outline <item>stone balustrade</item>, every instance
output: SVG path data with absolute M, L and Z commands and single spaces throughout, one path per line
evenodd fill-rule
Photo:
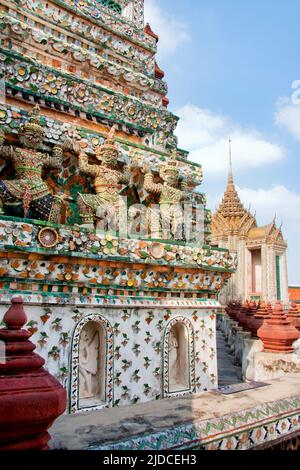
M 272 379 L 293 373 L 300 372 L 299 333 L 294 325 L 298 319 L 298 314 L 293 305 L 284 307 L 278 302 L 272 307 L 270 303 L 267 305 L 263 303 L 258 305 L 253 302 L 246 302 L 243 306 L 236 302 L 229 305 L 218 317 L 217 323 L 218 329 L 222 332 L 229 347 L 230 354 L 234 357 L 234 363 L 242 367 L 242 376 L 245 381 Z

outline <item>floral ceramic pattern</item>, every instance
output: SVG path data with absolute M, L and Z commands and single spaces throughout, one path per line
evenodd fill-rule
M 81 230 L 73 230 L 66 228 L 58 228 L 59 242 L 50 252 L 57 253 L 78 253 L 89 254 L 99 259 L 111 258 L 115 257 L 129 259 L 133 262 L 138 261 L 142 263 L 149 262 L 156 264 L 157 257 L 153 257 L 151 249 L 152 241 L 131 240 L 113 237 L 108 234 L 102 235 Z M 205 268 L 213 268 L 217 271 L 223 272 L 234 271 L 236 267 L 236 257 L 225 250 L 215 250 L 208 248 L 199 249 L 188 246 L 161 244 L 161 263 L 166 265 L 191 266 Z M 40 249 L 37 235 L 40 226 L 31 224 L 0 219 L 0 246 L 12 246 L 16 243 L 26 249 Z M 213 279 L 208 273 L 194 276 L 192 284 L 197 290 L 210 290 L 214 282 L 214 289 L 219 291 L 225 281 L 221 276 Z M 97 278 L 98 273 L 87 268 L 84 273 L 87 279 Z M 176 287 L 180 289 L 188 285 L 187 282 L 182 281 L 177 277 L 178 281 Z M 158 282 L 163 284 L 159 287 L 164 287 L 167 280 L 163 280 L 164 276 L 160 276 Z M 29 265 L 28 269 L 37 269 L 39 263 Z M 79 276 L 74 268 L 75 279 Z M 149 282 L 149 287 L 157 287 L 154 282 L 152 286 Z M 22 270 L 22 262 L 18 268 Z M 44 266 L 49 266 L 48 261 Z
M 300 395 L 294 397 L 260 405 L 240 412 L 226 415 L 222 417 L 209 420 L 197 421 L 195 423 L 176 426 L 171 429 L 165 430 L 158 433 L 139 436 L 119 442 L 95 445 L 89 447 L 90 450 L 149 450 L 153 451 L 164 450 L 185 450 L 189 449 L 198 450 L 249 450 L 289 435 L 300 430 L 300 415 L 298 410 L 300 405 Z
M 163 369 L 166 364 L 162 347 L 170 327 L 179 320 L 190 326 L 190 342 L 196 346 L 190 348 L 190 365 L 194 386 L 193 391 L 198 391 L 215 388 L 217 384 L 211 382 L 210 375 L 217 372 L 216 359 L 209 360 L 209 352 L 201 349 L 199 341 L 194 342 L 195 332 L 200 329 L 200 320 L 205 321 L 205 330 L 200 334 L 200 338 L 205 337 L 209 328 L 215 329 L 215 319 L 211 316 L 211 311 L 206 307 L 197 310 L 198 314 L 195 322 L 195 309 L 183 308 L 179 310 L 172 308 L 168 309 L 168 318 L 165 314 L 167 309 L 152 308 L 154 319 L 149 325 L 146 320 L 149 316 L 149 308 L 135 307 L 125 308 L 108 306 L 96 307 L 54 306 L 53 303 L 45 308 L 50 312 L 50 318 L 45 324 L 41 318 L 42 306 L 28 306 L 28 299 L 24 295 L 25 306 L 29 321 L 33 328 L 31 339 L 37 346 L 38 353 L 47 360 L 47 369 L 60 380 L 69 389 L 69 411 L 73 414 L 84 410 L 79 408 L 78 395 L 78 351 L 80 334 L 83 326 L 89 321 L 100 322 L 106 329 L 106 401 L 92 408 L 99 409 L 104 407 L 117 406 L 140 402 L 144 402 L 163 398 Z M 210 347 L 216 349 L 215 336 L 209 340 Z M 1 308 L 0 319 L 6 310 L 5 306 Z M 203 369 L 203 363 L 209 363 L 207 370 Z M 156 328 L 157 321 L 162 325 L 160 329 Z M 135 329 L 138 321 L 141 329 Z M 145 341 L 145 337 L 150 337 L 150 341 Z M 0 303 L 3 304 L 3 298 L 0 297 Z M 145 330 L 150 334 L 145 336 Z
M 157 109 L 146 103 L 142 104 L 137 100 L 118 94 L 97 85 L 88 84 L 81 80 L 69 77 L 47 67 L 41 66 L 37 68 L 32 61 L 22 61 L 21 57 L 9 58 L 1 55 L 2 61 L 2 68 L 0 78 L 5 78 L 7 86 L 13 86 L 22 84 L 22 89 L 34 92 L 39 91 L 43 95 L 55 96 L 61 103 L 69 106 L 80 107 L 82 111 L 91 113 L 96 115 L 104 112 L 108 117 L 121 120 L 127 123 L 129 122 L 137 124 L 145 130 L 149 129 L 156 130 L 163 130 L 167 132 L 173 132 L 176 127 L 178 119 L 174 117 L 164 109 Z M 15 62 L 15 66 L 11 61 Z
M 192 379 L 192 392 L 217 388 L 215 313 L 219 305 L 216 299 L 217 294 L 236 267 L 236 258 L 227 251 L 209 248 L 211 214 L 206 208 L 206 196 L 193 190 L 202 182 L 202 167 L 187 160 L 188 152 L 177 148 L 177 139 L 174 133 L 179 118 L 167 110 L 167 88 L 155 59 L 157 37 L 143 24 L 144 0 L 121 0 L 112 5 L 104 0 L 99 2 L 66 0 L 43 2 L 39 0 L 9 0 L 5 9 L 0 12 L 0 56 L 8 100 L 0 103 L 0 124 L 4 136 L 15 143 L 21 126 L 28 122 L 28 112 L 35 101 L 41 105 L 41 125 L 46 135 L 41 153 L 52 151 L 53 145 L 62 145 L 65 140 L 80 144 L 91 160 L 107 135 L 107 129 L 116 124 L 116 146 L 120 156 L 118 163 L 134 167 L 129 184 L 122 184 L 119 191 L 128 196 L 129 204 L 142 203 L 148 207 L 155 197 L 144 189 L 143 168 L 148 165 L 157 176 L 173 150 L 181 183 L 190 189 L 188 197 L 193 209 L 200 208 L 203 214 L 202 229 L 205 245 L 193 243 L 188 246 L 148 239 L 124 238 L 81 228 L 76 202 L 77 194 L 92 194 L 89 177 L 80 174 L 76 152 L 67 151 L 57 172 L 45 174 L 45 182 L 52 194 L 69 196 L 62 209 L 62 224 L 58 225 L 4 216 L 0 216 L 0 244 L 1 266 L 0 321 L 12 296 L 22 294 L 28 319 L 27 327 L 40 355 L 45 358 L 47 368 L 68 389 L 70 413 L 81 411 L 78 396 L 78 367 L 79 341 L 82 328 L 89 321 L 99 322 L 106 330 L 105 376 L 105 400 L 93 408 L 125 405 L 161 399 L 164 395 L 165 347 L 169 326 L 179 318 L 188 328 L 190 345 L 188 362 Z M 52 247 L 46 247 L 39 235 L 41 229 L 46 227 L 54 235 Z M 10 179 L 10 169 L 7 164 L 1 172 Z

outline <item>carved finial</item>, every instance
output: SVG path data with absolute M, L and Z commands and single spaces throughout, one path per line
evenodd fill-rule
M 40 109 L 39 105 L 36 105 L 31 111 L 29 114 L 29 119 L 26 123 L 21 126 L 20 131 L 21 134 L 26 133 L 26 131 L 30 131 L 41 136 L 44 134 L 44 130 L 42 126 L 40 124 Z
M 40 124 L 40 106 L 36 104 L 30 113 L 30 117 L 29 121 L 33 123 Z
M 103 162 L 110 163 L 116 163 L 118 158 L 118 150 L 116 145 L 115 138 L 116 130 L 117 126 L 114 124 L 111 128 L 103 144 L 97 147 L 96 146 L 95 153 L 97 158 Z
M 114 141 L 115 139 L 115 137 L 117 126 L 115 123 L 111 128 L 108 134 L 107 139 L 107 140 Z
M 10 307 L 5 314 L 3 318 L 3 320 L 7 327 L 11 330 L 18 330 L 22 328 L 25 324 L 27 320 L 23 305 L 23 301 L 22 297 L 15 297 L 11 299 L 11 305 Z

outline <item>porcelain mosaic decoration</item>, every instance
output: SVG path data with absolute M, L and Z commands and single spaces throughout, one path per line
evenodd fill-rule
M 182 425 L 159 433 L 140 436 L 124 441 L 110 444 L 90 446 L 89 450 L 123 450 L 148 450 L 155 451 L 168 449 L 173 450 L 247 450 L 266 445 L 275 440 L 284 438 L 290 434 L 299 432 L 300 427 L 299 400 L 299 395 L 286 399 L 284 399 L 250 408 L 237 413 L 228 414 L 220 418 L 202 421 L 198 420 L 193 424 Z
M 217 387 L 216 330 L 217 295 L 238 267 L 236 257 L 227 250 L 211 247 L 211 213 L 206 207 L 206 196 L 197 190 L 203 179 L 201 166 L 188 160 L 188 153 L 178 147 L 175 134 L 178 118 L 168 110 L 167 85 L 155 58 L 158 38 L 149 25 L 144 26 L 144 0 L 90 1 L 52 0 L 46 3 L 38 0 L 9 0 L 0 6 L 0 85 L 3 90 L 0 103 L 0 319 L 13 295 L 22 295 L 28 317 L 28 327 L 40 355 L 45 358 L 47 367 L 68 389 L 68 412 L 72 413 L 184 395 Z M 103 222 L 114 216 L 118 222 L 126 214 L 129 228 L 126 233 L 104 226 Z M 190 206 L 189 223 L 195 230 L 189 238 L 181 208 Z M 144 229 L 151 225 L 151 234 Z

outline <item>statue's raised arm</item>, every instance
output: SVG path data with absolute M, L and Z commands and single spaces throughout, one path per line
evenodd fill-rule
M 99 166 L 90 164 L 88 160 L 88 156 L 85 151 L 82 148 L 78 156 L 78 165 L 80 173 L 84 174 L 88 176 L 96 176 L 98 167 Z
M 55 144 L 52 151 L 52 155 L 46 154 L 45 157 L 44 166 L 47 167 L 58 170 L 61 170 L 62 167 L 64 150 L 62 146 L 56 145 Z
M 3 129 L 0 128 L 0 159 L 2 159 L 8 162 L 9 161 L 13 160 L 15 153 L 13 146 L 3 144 L 5 143 L 5 134 L 3 130 Z
M 159 196 L 161 195 L 163 189 L 163 185 L 160 183 L 154 183 L 154 178 L 153 174 L 149 171 L 147 171 L 144 178 L 144 188 L 148 193 L 153 194 Z

